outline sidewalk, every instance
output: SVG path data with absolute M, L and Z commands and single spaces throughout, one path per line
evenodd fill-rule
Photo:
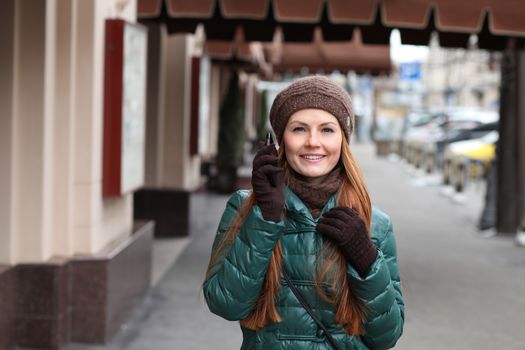
M 392 218 L 397 239 L 402 282 L 406 305 L 405 331 L 396 348 L 406 350 L 460 349 L 491 350 L 498 348 L 509 350 L 525 349 L 523 326 L 525 322 L 525 250 L 514 245 L 512 237 L 481 238 L 474 227 L 481 210 L 482 187 L 469 187 L 467 202 L 463 205 L 452 204 L 451 200 L 440 195 L 438 186 L 420 186 L 421 182 L 409 175 L 403 164 L 376 157 L 371 145 L 353 145 L 354 152 L 365 173 L 374 204 L 389 214 Z M 132 318 L 110 344 L 103 346 L 68 345 L 65 350 L 114 350 L 118 349 L 141 350 L 188 350 L 197 349 L 230 350 L 240 348 L 241 336 L 237 323 L 223 320 L 209 312 L 203 298 L 200 288 L 208 260 L 214 232 L 228 196 L 220 195 L 199 193 L 192 197 L 191 241 L 170 269 L 151 290 L 142 304 L 135 311 Z

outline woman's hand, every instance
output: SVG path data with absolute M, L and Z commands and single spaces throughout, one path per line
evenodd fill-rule
M 277 222 L 281 221 L 281 213 L 284 207 L 284 196 L 283 189 L 284 185 L 283 174 L 283 169 L 278 166 L 278 160 L 275 146 L 272 144 L 262 148 L 257 152 L 253 161 L 252 180 L 251 180 L 256 202 L 260 209 L 265 220 Z
M 364 222 L 359 215 L 354 209 L 347 207 L 335 207 L 323 215 L 316 227 L 317 231 L 333 241 L 338 245 L 346 259 L 357 271 L 361 277 L 366 276 L 370 268 L 377 256 L 377 250 L 370 238 Z

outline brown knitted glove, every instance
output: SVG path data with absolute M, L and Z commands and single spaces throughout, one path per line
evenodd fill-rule
M 260 209 L 265 220 L 277 222 L 281 221 L 281 213 L 284 207 L 284 195 L 283 190 L 284 186 L 283 173 L 283 169 L 277 166 L 278 162 L 277 154 L 274 144 L 262 147 L 257 153 L 253 161 L 252 180 L 251 180 L 256 202 Z
M 361 277 L 365 277 L 377 256 L 377 249 L 370 238 L 364 222 L 355 210 L 347 207 L 335 207 L 323 215 L 317 225 L 317 231 L 335 242 L 340 248 L 347 261 L 354 267 Z

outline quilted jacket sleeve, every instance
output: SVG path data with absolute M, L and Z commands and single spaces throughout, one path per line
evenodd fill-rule
M 367 314 L 367 320 L 364 325 L 366 333 L 361 340 L 372 350 L 390 349 L 394 346 L 402 333 L 404 322 L 404 303 L 401 290 L 399 272 L 396 254 L 396 244 L 390 219 L 383 214 L 376 237 L 372 237 L 378 249 L 378 256 L 366 277 L 362 279 L 353 268 L 349 267 L 350 282 L 355 293 L 365 306 Z
M 273 250 L 284 230 L 284 222 L 277 223 L 264 220 L 259 207 L 255 205 L 242 225 L 234 241 L 223 249 L 209 271 L 203 286 L 204 295 L 210 310 L 214 313 L 228 320 L 241 320 L 248 316 L 259 296 Z M 227 231 L 243 201 L 248 195 L 248 191 L 238 191 L 229 200 L 219 225 L 213 248 L 215 250 L 223 235 Z

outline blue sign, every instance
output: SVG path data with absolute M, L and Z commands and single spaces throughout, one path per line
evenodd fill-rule
M 401 80 L 415 81 L 421 79 L 421 63 L 417 62 L 411 62 L 409 63 L 400 63 L 399 70 L 400 81 Z

